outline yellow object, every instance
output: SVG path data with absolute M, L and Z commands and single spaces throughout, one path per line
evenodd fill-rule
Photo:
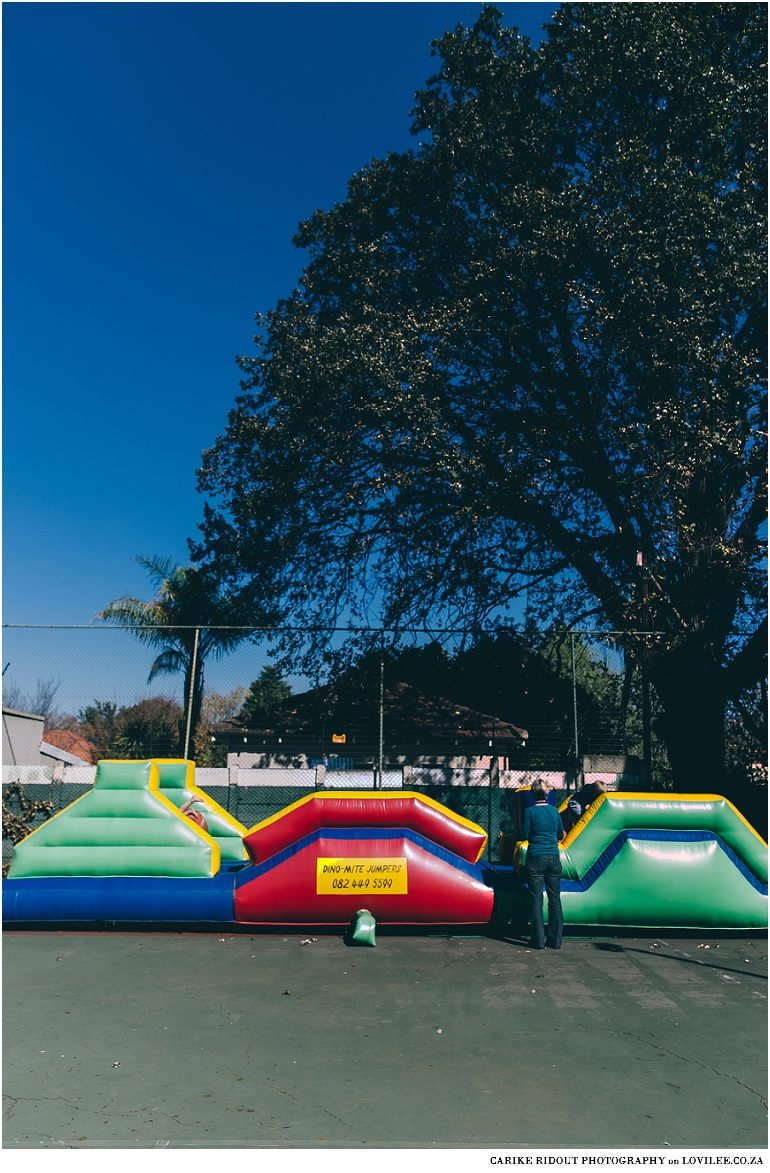
M 694 794 L 614 791 L 603 794 L 594 800 L 559 845 L 561 850 L 566 850 L 597 814 L 606 801 L 621 808 L 624 804 L 634 801 L 641 801 L 649 811 L 656 805 L 660 810 L 667 804 L 676 804 L 678 810 L 685 811 L 690 809 L 693 815 L 702 817 L 712 809 L 713 804 L 723 804 L 731 810 L 766 850 L 768 845 L 749 822 L 733 804 L 722 796 L 711 794 Z M 560 813 L 565 809 L 568 803 L 569 798 L 558 808 Z
M 407 858 L 403 857 L 328 857 L 317 859 L 316 894 L 331 895 L 348 895 L 354 892 L 400 895 L 408 894 Z

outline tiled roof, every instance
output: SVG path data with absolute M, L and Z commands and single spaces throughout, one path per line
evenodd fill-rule
M 52 729 L 45 733 L 44 740 L 48 744 L 59 748 L 88 764 L 94 764 L 93 754 L 94 748 L 86 739 L 70 730 L 62 729 Z

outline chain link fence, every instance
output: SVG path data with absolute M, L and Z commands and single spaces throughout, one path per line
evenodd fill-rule
M 260 632 L 245 628 L 236 647 L 220 656 L 210 629 L 152 629 L 128 628 L 6 625 L 3 632 L 3 864 L 8 865 L 14 842 L 84 793 L 92 783 L 99 757 L 138 758 L 180 756 L 185 740 L 197 764 L 197 783 L 248 828 L 316 789 L 412 788 L 427 794 L 483 826 L 489 834 L 488 856 L 496 859 L 497 832 L 511 830 L 506 809 L 510 791 L 544 775 L 560 795 L 598 776 L 610 787 L 643 785 L 639 682 L 625 676 L 623 659 L 610 636 L 592 633 L 540 636 L 537 648 L 515 633 L 417 631 L 399 634 L 358 630 Z M 654 783 L 665 785 L 665 753 L 653 738 Z M 208 649 L 195 665 L 195 648 Z M 180 655 L 158 659 L 170 647 Z M 178 671 L 163 671 L 170 658 Z
M 3 767 L 3 870 L 5 875 L 12 859 L 14 843 L 83 795 L 92 782 L 60 782 L 53 780 L 53 767 L 39 767 L 36 781 L 32 769 L 24 772 L 22 782 L 13 780 L 13 768 Z M 488 832 L 488 844 L 483 858 L 497 862 L 497 835 L 514 831 L 513 820 L 508 808 L 512 789 L 527 778 L 516 777 L 516 786 L 494 786 L 487 770 L 484 780 L 480 778 L 470 785 L 459 782 L 444 785 L 427 782 L 418 775 L 408 788 L 425 794 L 481 826 Z M 233 785 L 212 784 L 211 775 L 227 771 L 204 771 L 196 772 L 197 784 L 248 829 L 311 793 L 316 787 L 271 784 L 250 784 L 248 778 Z M 385 776 L 386 789 L 402 788 L 402 772 L 388 771 Z M 562 785 L 554 789 L 558 803 L 569 793 Z M 371 788 L 371 776 L 359 775 L 361 788 Z M 339 779 L 332 779 L 331 786 L 323 786 L 326 790 L 339 788 Z M 345 789 L 360 782 L 345 779 Z M 532 778 L 543 773 L 532 772 Z M 95 775 L 95 767 L 88 774 Z

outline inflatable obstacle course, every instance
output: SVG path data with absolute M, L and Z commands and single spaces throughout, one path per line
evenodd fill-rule
M 614 792 L 600 797 L 592 804 L 559 846 L 562 859 L 562 902 L 565 925 L 667 928 L 750 929 L 767 927 L 767 845 L 731 803 L 720 796 Z M 515 850 L 516 873 L 524 875 L 527 845 L 524 841 Z
M 103 759 L 98 764 L 93 788 L 45 823 L 16 845 L 9 875 L 13 879 L 40 877 L 213 877 L 220 869 L 220 848 L 215 839 L 179 812 L 175 804 L 160 792 L 160 770 L 156 763 L 149 761 L 112 761 Z
M 195 785 L 193 763 L 167 758 L 156 762 L 101 761 L 94 788 L 17 844 L 9 878 L 3 885 L 3 909 L 6 922 L 174 924 L 356 925 L 362 937 L 374 941 L 374 925 L 518 924 L 529 901 L 522 878 L 528 844 L 516 844 L 514 868 L 480 862 L 487 841 L 483 829 L 419 792 L 315 792 L 247 830 Z M 564 923 L 589 927 L 763 929 L 767 926 L 767 846 L 729 801 L 716 795 L 604 794 L 589 809 L 562 843 Z M 206 833 L 178 810 L 191 796 L 196 798 L 210 828 Z M 532 796 L 518 791 L 513 805 L 523 808 Z

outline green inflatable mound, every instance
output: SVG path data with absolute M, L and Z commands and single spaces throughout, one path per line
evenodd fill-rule
M 153 759 L 159 770 L 159 793 L 178 808 L 191 798 L 197 799 L 193 809 L 203 814 L 207 823 L 209 835 L 218 843 L 222 861 L 245 861 L 249 858 L 243 844 L 243 837 L 248 830 L 203 791 L 194 784 L 195 768 L 194 762 L 181 759 Z
M 562 901 L 565 925 L 672 928 L 754 929 L 767 928 L 768 853 L 766 844 L 729 801 L 717 795 L 634 794 L 614 793 L 601 796 L 586 812 L 562 843 Z M 527 844 L 521 843 L 516 851 L 516 868 L 523 875 Z
M 11 878 L 55 876 L 124 876 L 211 877 L 219 871 L 220 849 L 214 838 L 178 812 L 175 804 L 159 792 L 160 771 L 158 765 L 150 761 L 103 761 L 98 762 L 95 787 L 17 844 L 9 874 Z

